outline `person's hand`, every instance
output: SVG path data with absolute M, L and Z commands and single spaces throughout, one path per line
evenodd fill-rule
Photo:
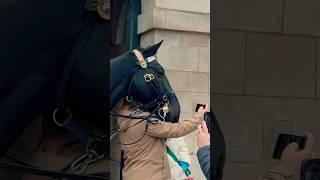
M 300 150 L 299 151 L 299 146 L 297 143 L 293 143 L 289 144 L 283 152 L 280 159 L 285 166 L 294 173 L 294 176 L 299 176 L 300 174 L 302 161 L 306 159 L 311 159 L 313 154 L 313 152 L 314 136 L 310 133 L 306 133 L 305 136 L 307 140 L 306 141 L 304 149 Z
M 208 129 L 205 121 L 203 121 L 201 125 L 198 126 L 197 135 L 196 133 L 197 137 L 197 143 L 199 148 L 203 147 L 204 146 L 210 145 L 210 134 L 208 133 Z
M 203 117 L 204 117 L 204 113 L 209 112 L 209 105 L 207 104 L 205 104 L 205 108 L 202 107 L 202 106 L 198 109 L 197 114 L 198 116 Z
M 186 180 L 193 180 L 195 179 L 191 176 L 188 176 Z

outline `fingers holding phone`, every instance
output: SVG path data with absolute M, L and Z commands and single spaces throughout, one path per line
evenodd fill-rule
M 207 104 L 197 104 L 196 112 L 202 117 L 204 117 L 204 114 L 207 112 L 209 112 L 209 105 Z

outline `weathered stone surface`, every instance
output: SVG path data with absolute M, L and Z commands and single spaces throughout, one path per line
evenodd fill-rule
M 319 125 L 320 113 L 319 108 L 320 110 L 320 101 L 316 100 L 292 100 L 290 105 L 290 109 L 292 114 L 293 120 L 293 127 L 294 133 L 298 135 L 302 135 L 306 132 L 310 132 L 314 135 L 316 139 L 315 141 L 314 148 L 316 155 L 316 157 L 319 157 L 320 153 L 320 143 L 317 142 L 320 137 Z
M 216 95 L 214 98 L 213 105 L 218 119 L 221 124 L 227 144 L 227 154 L 229 162 L 259 162 L 261 161 L 266 164 L 272 164 L 271 157 L 277 135 L 280 133 L 292 133 L 298 135 L 303 135 L 304 132 L 312 132 L 316 138 L 320 137 L 319 125 L 320 113 L 320 101 L 316 100 L 290 99 L 278 98 L 235 96 L 226 96 Z M 316 155 L 320 155 L 320 144 L 316 142 L 314 148 Z M 262 146 L 262 142 L 264 147 L 264 155 L 261 154 Z M 253 149 L 250 147 L 256 147 Z
M 142 12 L 143 13 L 150 11 L 152 11 L 155 6 L 155 0 L 141 0 L 141 4 Z
M 267 168 L 261 165 L 257 164 L 249 164 L 231 163 L 227 163 L 224 170 L 224 175 L 223 180 L 253 180 L 257 179 L 257 177 L 262 175 L 267 169 Z
M 158 51 L 157 56 L 160 63 L 168 70 L 172 70 L 197 71 L 198 69 L 198 64 L 199 58 L 198 54 L 199 52 L 199 48 L 189 47 L 178 47 L 162 45 L 162 46 Z
M 278 162 L 278 160 L 276 160 L 272 159 L 273 152 L 275 147 L 278 136 L 281 133 L 292 134 L 292 120 L 285 121 L 283 120 L 280 121 L 276 120 L 265 120 L 264 123 L 264 164 L 276 165 Z
M 319 36 L 320 34 L 320 1 L 316 0 L 300 1 L 302 0 L 288 0 L 290 1 L 285 1 L 284 30 L 287 33 L 295 33 L 313 35 Z
M 275 32 L 280 32 L 282 24 L 282 0 L 267 0 L 269 1 L 245 0 L 240 1 L 238 0 L 215 0 L 213 6 L 213 26 L 220 28 L 226 28 L 246 30 L 262 31 Z
M 169 71 L 171 70 L 167 71 L 166 72 L 167 77 L 171 84 L 173 89 L 176 91 L 186 91 L 187 89 L 187 79 L 185 78 L 187 73 L 188 72 L 182 71 Z
M 182 11 L 188 11 L 200 13 L 210 13 L 210 0 L 196 0 L 198 1 L 190 0 L 156 0 L 155 2 L 155 6 L 161 8 L 172 9 Z
M 315 97 L 315 63 L 316 43 L 314 39 L 310 38 L 286 36 L 267 34 L 249 33 L 247 41 L 247 49 L 246 53 L 247 59 L 246 88 L 246 93 L 252 95 L 282 96 L 301 97 Z
M 210 33 L 210 14 L 204 14 L 185 12 L 178 11 L 158 8 L 154 8 L 144 12 L 138 16 L 138 33 L 141 34 L 153 29 L 165 29 L 183 31 L 193 32 Z
M 176 92 L 176 94 L 180 103 L 181 107 L 181 113 L 189 113 L 193 112 L 192 109 L 192 98 L 190 98 L 190 92 Z
M 167 28 L 169 29 L 180 30 L 198 32 L 209 33 L 210 31 L 210 16 L 211 15 L 207 14 L 189 13 L 177 11 L 167 11 Z
M 213 58 L 212 59 L 213 77 L 212 81 L 213 85 L 213 92 L 218 93 L 222 93 L 239 94 L 243 92 L 245 59 L 245 33 L 232 31 L 213 31 L 213 50 L 212 54 Z
M 318 47 L 317 52 L 317 89 L 316 87 L 317 91 L 317 97 L 319 100 L 320 96 L 320 45 L 319 47 L 320 43 L 320 39 L 318 39 L 317 44 L 318 42 L 317 47 Z
M 155 40 L 155 35 L 154 31 L 152 32 L 147 33 L 142 36 L 141 35 L 140 46 L 142 47 L 146 47 L 150 45 L 152 45 L 156 43 Z
M 209 92 L 209 82 L 210 80 L 209 73 L 190 72 L 187 72 L 185 77 L 187 82 L 186 84 L 187 86 L 187 91 L 198 92 Z
M 200 48 L 199 63 L 199 72 L 203 72 L 210 73 L 210 49 L 209 47 L 207 48 Z
M 255 109 L 261 107 L 255 107 L 258 103 L 259 99 L 248 97 L 222 96 L 215 96 L 214 99 L 213 106 L 218 120 L 221 125 L 222 129 L 224 133 L 226 143 L 227 159 L 228 162 L 235 162 L 256 163 L 260 162 L 262 157 L 263 147 L 263 123 L 262 119 L 258 116 L 260 114 Z
M 184 113 L 194 113 L 195 109 L 197 103 L 209 103 L 210 105 L 210 100 L 209 93 L 193 92 L 182 92 L 178 91 L 176 93 L 181 105 L 181 112 Z

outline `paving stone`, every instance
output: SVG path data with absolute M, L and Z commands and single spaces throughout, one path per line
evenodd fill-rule
M 246 56 L 247 56 L 246 93 L 252 95 L 279 96 L 302 97 L 315 97 L 315 63 L 316 43 L 314 39 L 310 38 L 301 37 L 283 36 L 270 34 L 248 33 Z
M 213 21 L 213 26 L 219 28 L 226 28 L 246 30 L 260 31 L 275 32 L 280 32 L 282 24 L 282 7 L 283 3 L 282 0 L 241 0 L 243 1 L 235 0 L 214 0 L 213 3 L 213 14 L 214 12 Z
M 241 32 L 229 31 L 213 31 L 213 51 L 211 52 L 213 57 L 212 60 L 212 83 L 214 93 L 235 94 L 239 94 L 243 92 L 245 59 L 245 33 Z
M 285 1 L 285 16 L 284 25 L 284 32 L 289 33 L 295 33 L 313 35 L 320 36 L 320 1 L 316 0 L 308 0 L 304 1 L 298 0 L 287 0 L 289 1 Z

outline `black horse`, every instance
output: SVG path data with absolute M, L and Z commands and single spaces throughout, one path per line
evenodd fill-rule
M 59 132 L 68 133 L 68 131 L 56 126 L 53 119 L 63 124 L 65 119 L 61 118 L 65 113 L 70 120 L 72 112 L 72 119 L 86 125 L 90 124 L 105 133 L 109 131 L 106 121 L 107 102 L 107 61 L 109 57 L 108 46 L 110 39 L 110 34 L 109 20 L 99 14 L 99 8 L 95 5 L 96 1 L 88 0 L 58 0 L 52 1 L 30 0 L 21 1 L 15 0 L 5 0 L 0 2 L 1 9 L 0 14 L 0 93 L 0 152 L 1 156 L 5 155 L 14 142 L 33 121 L 38 116 L 42 114 L 43 128 L 45 132 L 41 138 L 30 141 L 24 144 L 36 144 L 34 151 L 39 149 L 44 139 L 53 134 Z M 54 111 L 56 116 L 52 118 Z M 23 146 L 22 150 L 28 148 Z
M 173 90 L 165 74 L 165 70 L 158 62 L 155 56 L 159 47 L 161 46 L 162 41 L 154 45 L 146 48 L 139 49 L 138 52 L 132 51 L 111 60 L 110 65 L 110 87 L 109 91 L 110 95 L 110 111 L 121 98 L 126 98 L 132 105 L 144 111 L 154 112 L 155 116 L 160 119 L 171 122 L 179 122 L 180 106 L 178 99 Z M 163 107 L 168 108 L 169 111 L 164 110 Z
M 112 60 L 109 79 L 106 71 L 108 56 L 107 49 L 108 35 L 108 22 L 98 16 L 96 12 L 90 8 L 90 0 L 78 0 L 49 2 L 29 0 L 20 5 L 18 1 L 2 1 L 2 7 L 6 7 L 1 17 L 4 24 L 1 28 L 1 72 L 2 86 L 0 90 L 0 133 L 1 137 L 0 146 L 1 155 L 5 154 L 7 150 L 12 144 L 38 115 L 48 112 L 49 117 L 43 119 L 44 124 L 49 124 L 49 136 L 57 131 L 63 133 L 65 129 L 50 126 L 58 125 L 63 126 L 78 138 L 71 143 L 76 144 L 76 140 L 88 143 L 86 136 L 91 133 L 85 132 L 81 127 L 93 122 L 97 128 L 102 123 L 107 124 L 108 112 L 120 98 L 130 96 L 139 105 L 143 104 L 148 105 L 142 110 L 158 110 L 156 115 L 165 120 L 175 122 L 179 120 L 180 105 L 165 75 L 164 70 L 156 60 L 148 60 L 147 67 L 139 69 L 135 55 L 131 52 Z M 48 175 L 59 177 L 74 177 L 67 174 L 52 173 L 43 171 L 39 172 L 31 168 L 23 167 L 24 172 L 33 172 L 37 174 Z M 140 50 L 145 58 L 153 57 L 161 43 L 148 48 Z M 21 160 L 19 154 L 12 154 L 9 150 L 9 158 L 24 162 L 25 159 Z M 145 72 L 147 72 L 151 81 L 147 84 L 152 86 L 145 86 Z M 33 150 L 38 151 L 42 141 Z M 110 84 L 109 97 L 106 84 Z M 170 108 L 168 112 L 163 110 L 163 107 Z M 68 172 L 68 166 L 61 169 Z M 18 10 L 19 14 L 9 14 Z M 10 166 L 10 164 L 6 164 L 9 168 L 18 169 Z M 93 144 L 95 148 L 101 144 Z M 110 100 L 109 109 L 107 104 Z M 43 164 L 36 164 L 37 167 Z

